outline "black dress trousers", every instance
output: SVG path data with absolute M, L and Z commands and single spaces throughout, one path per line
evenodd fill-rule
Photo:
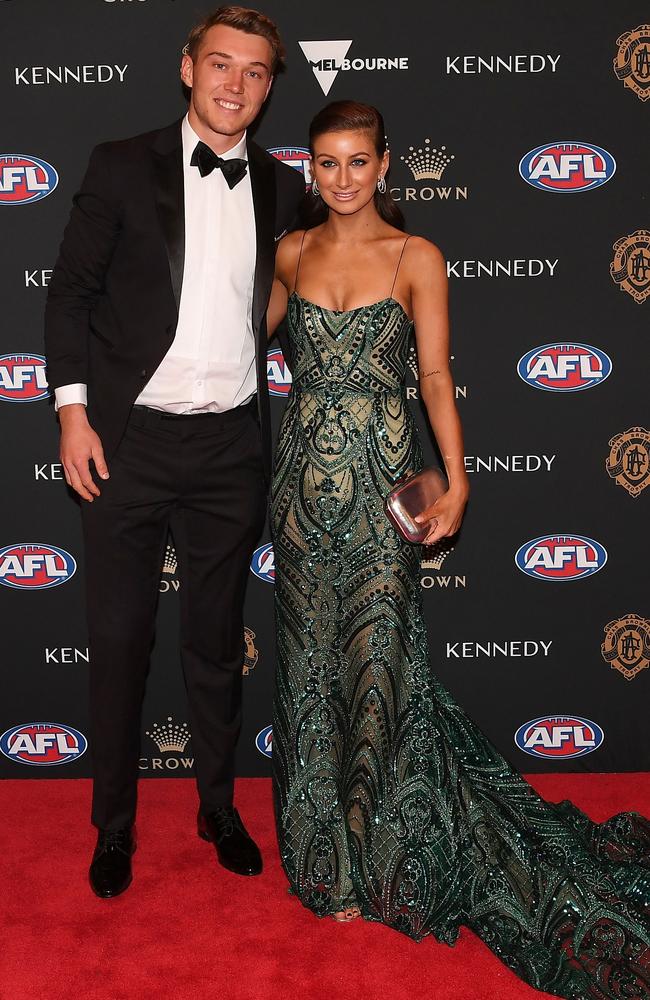
M 233 802 L 234 752 L 241 725 L 241 695 L 243 655 L 243 603 L 251 556 L 264 524 L 266 501 L 260 429 L 254 399 L 250 404 L 217 414 L 170 415 L 135 406 L 124 437 L 109 465 L 110 479 L 100 483 L 101 497 L 82 505 L 85 547 L 87 607 L 91 653 L 91 742 L 94 765 L 93 822 L 100 828 L 115 829 L 130 825 L 135 817 L 142 703 L 153 636 L 162 562 L 169 528 L 173 536 L 179 564 L 181 611 L 181 657 L 188 697 L 195 764 L 201 807 L 206 813 Z

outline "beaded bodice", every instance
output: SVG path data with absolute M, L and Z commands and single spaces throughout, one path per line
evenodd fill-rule
M 293 391 L 288 408 L 296 411 L 296 422 L 291 422 L 289 413 L 283 425 L 278 454 L 283 452 L 286 427 L 295 427 L 305 454 L 321 474 L 333 475 L 338 471 L 354 469 L 353 476 L 357 486 L 367 478 L 372 464 L 374 477 L 379 476 L 386 484 L 384 492 L 400 477 L 421 467 L 422 458 L 406 397 L 404 380 L 413 325 L 400 304 L 390 297 L 367 306 L 345 311 L 326 309 L 294 293 L 289 301 L 288 328 L 292 346 Z M 310 486 L 310 492 L 320 492 L 322 487 L 318 477 Z M 341 483 L 336 482 L 336 492 L 340 497 Z
M 288 320 L 293 349 L 293 384 L 299 391 L 317 392 L 338 396 L 346 392 L 370 394 L 382 392 L 400 392 L 403 388 L 413 324 L 401 304 L 391 297 L 355 309 L 343 311 L 327 309 L 303 298 L 294 292 L 289 299 Z

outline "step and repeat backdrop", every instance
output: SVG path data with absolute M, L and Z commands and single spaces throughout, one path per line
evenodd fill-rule
M 385 117 L 391 153 L 390 186 L 411 231 L 437 242 L 448 261 L 456 396 L 466 432 L 466 464 L 473 490 L 464 526 L 454 545 L 422 550 L 421 583 L 430 636 L 432 669 L 505 755 L 522 771 L 649 771 L 650 617 L 648 584 L 649 410 L 650 235 L 647 134 L 650 111 L 650 26 L 645 3 L 545 2 L 532 8 L 515 0 L 447 4 L 416 1 L 310 4 L 271 0 L 262 8 L 281 25 L 289 63 L 257 128 L 256 140 L 309 179 L 307 122 L 329 100 L 352 97 L 378 105 Z M 1 0 L 0 91 L 4 119 L 0 154 L 1 282 L 0 377 L 4 483 L 0 535 L 0 592 L 3 626 L 0 774 L 7 778 L 91 775 L 86 694 L 91 660 L 84 623 L 83 558 L 78 505 L 66 487 L 58 455 L 58 431 L 44 364 L 42 322 L 47 287 L 70 206 L 94 144 L 163 126 L 185 113 L 178 75 L 180 52 L 189 28 L 209 7 L 191 0 Z M 178 654 L 178 592 L 181 587 L 172 537 L 161 569 L 158 626 L 144 711 L 140 768 L 143 777 L 192 775 L 192 744 Z M 238 774 L 268 776 L 272 751 L 273 619 L 274 559 L 267 526 L 252 562 L 245 612 L 245 721 L 239 748 Z M 267 366 L 276 430 L 292 382 L 280 350 L 272 344 Z M 408 390 L 431 459 L 435 453 L 422 417 L 414 352 Z

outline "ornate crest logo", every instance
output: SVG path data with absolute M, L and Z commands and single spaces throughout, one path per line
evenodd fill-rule
M 606 468 L 609 475 L 633 497 L 638 497 L 650 483 L 650 432 L 641 427 L 632 427 L 626 431 L 616 435 L 608 442 L 611 450 L 606 463 Z
M 158 747 L 161 753 L 177 752 L 182 753 L 185 749 L 191 735 L 188 728 L 187 723 L 177 724 L 175 725 L 171 716 L 167 720 L 167 724 L 160 726 L 156 723 L 153 724 L 151 732 L 146 730 L 146 735 L 149 736 Z
M 614 259 L 610 265 L 610 273 L 613 279 L 621 289 L 627 292 L 640 304 L 650 295 L 650 231 L 640 229 L 630 235 L 621 238 L 614 243 Z
M 246 626 L 244 628 L 244 653 L 243 676 L 247 676 L 255 667 L 258 661 L 259 654 L 254 641 L 256 637 L 256 633 Z
M 614 70 L 616 77 L 628 87 L 643 101 L 650 99 L 650 24 L 643 24 L 617 38 L 618 51 L 613 63 Z
M 639 673 L 650 665 L 650 621 L 634 614 L 628 614 L 622 618 L 608 623 L 605 627 L 605 638 L 601 646 L 602 657 L 612 668 L 618 670 L 627 680 L 631 680 Z
M 427 137 L 424 141 L 424 148 L 415 149 L 413 145 L 409 147 L 409 155 L 399 157 L 410 170 L 415 180 L 440 180 L 445 169 L 456 157 L 447 153 L 445 144 L 438 149 L 431 146 L 431 139 Z

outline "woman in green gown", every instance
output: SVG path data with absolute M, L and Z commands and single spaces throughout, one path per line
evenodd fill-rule
M 293 386 L 280 429 L 271 493 L 276 580 L 277 672 L 273 730 L 273 764 L 277 825 L 282 861 L 293 893 L 316 915 L 380 921 L 418 940 L 428 935 L 452 945 L 462 924 L 471 927 L 495 953 L 533 987 L 573 1000 L 650 999 L 650 823 L 635 812 L 596 825 L 570 803 L 550 804 L 538 796 L 463 712 L 432 674 L 421 602 L 418 547 L 403 541 L 384 515 L 384 500 L 398 479 L 422 467 L 421 448 L 406 398 L 405 375 L 411 338 L 416 335 L 421 395 L 446 468 L 450 490 L 424 515 L 430 543 L 458 531 L 468 494 L 461 433 L 449 365 L 446 271 L 441 251 L 422 238 L 404 236 L 400 215 L 384 186 L 388 162 L 382 118 L 374 107 L 339 101 L 318 113 L 310 128 L 316 224 L 285 238 L 279 248 L 269 319 L 270 333 L 287 316 Z

